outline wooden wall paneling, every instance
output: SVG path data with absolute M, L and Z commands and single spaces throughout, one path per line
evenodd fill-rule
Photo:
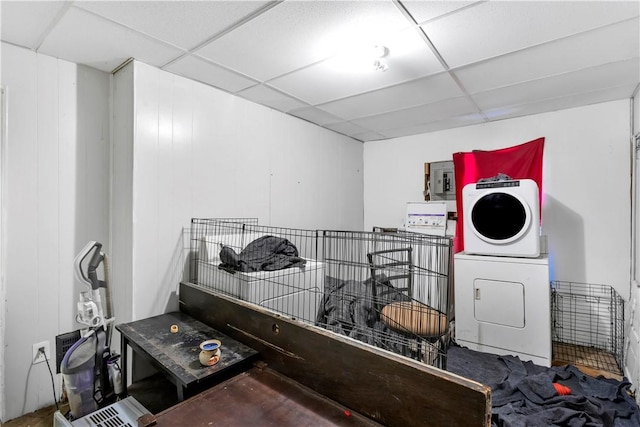
M 234 134 L 236 141 L 236 148 L 241 155 L 238 164 L 243 166 L 236 168 L 232 179 L 236 180 L 238 193 L 246 197 L 238 197 L 235 203 L 235 211 L 227 211 L 224 215 L 244 217 L 257 217 L 262 225 L 271 224 L 269 209 L 271 201 L 271 153 L 273 149 L 272 139 L 273 131 L 273 121 L 272 116 L 276 113 L 254 103 L 237 98 L 233 103 L 240 112 L 240 116 L 235 125 Z
M 6 208 L 5 194 L 6 182 L 6 149 L 7 139 L 6 134 L 7 128 L 6 111 L 7 93 L 6 88 L 2 81 L 0 81 L 0 181 L 0 271 L 6 271 Z M 6 282 L 4 274 L 0 274 L 0 396 L 5 396 L 5 346 L 6 312 Z M 6 420 L 5 414 L 6 409 L 4 404 L 0 402 L 0 420 Z
M 158 266 L 158 291 L 154 297 L 156 307 L 172 310 L 177 310 L 177 284 L 182 276 L 180 272 L 182 237 L 182 228 L 187 225 L 181 225 L 175 219 L 176 214 L 173 200 L 174 184 L 176 180 L 173 164 L 173 93 L 171 89 L 174 76 L 168 73 L 158 73 L 157 77 L 159 94 L 158 99 L 158 154 L 157 158 L 158 164 L 157 186 L 158 190 L 157 200 Z M 168 303 L 171 307 L 166 307 Z
M 112 126 L 111 181 L 111 252 L 112 292 L 115 315 L 118 322 L 125 322 L 133 320 L 133 236 L 133 150 L 134 128 L 134 63 L 132 62 L 119 70 L 113 77 L 112 100 L 112 113 L 113 121 Z
M 58 92 L 58 152 L 57 156 L 58 166 L 58 175 L 57 180 L 59 188 L 57 232 L 59 236 L 58 259 L 60 265 L 59 269 L 58 322 L 58 333 L 65 333 L 80 328 L 75 321 L 76 306 L 79 291 L 84 289 L 76 282 L 73 271 L 73 260 L 77 253 L 84 245 L 78 231 L 81 226 L 80 209 L 78 202 L 78 194 L 82 185 L 82 177 L 78 169 L 77 165 L 80 160 L 77 146 L 78 142 L 78 104 L 77 65 L 66 61 L 57 61 L 58 80 L 57 84 Z
M 158 291 L 147 288 L 150 283 L 157 287 L 159 282 L 158 267 L 158 246 L 159 211 L 158 198 L 160 188 L 158 182 L 159 175 L 165 173 L 158 168 L 159 158 L 158 142 L 159 138 L 159 107 L 161 94 L 165 91 L 160 87 L 158 76 L 160 72 L 155 69 L 148 72 L 139 73 L 136 63 L 136 71 L 134 75 L 135 101 L 135 123 L 133 151 L 133 221 L 135 225 L 133 232 L 134 255 L 133 262 L 134 296 L 134 314 L 136 318 L 146 318 L 157 313 L 157 303 Z
M 194 194 L 192 186 L 193 180 L 194 153 L 193 126 L 194 115 L 193 108 L 194 91 L 198 91 L 201 84 L 176 76 L 172 76 L 173 122 L 172 157 L 174 178 L 171 189 L 174 207 L 174 215 L 172 229 L 177 233 L 184 227 L 188 227 L 196 205 L 201 203 L 199 199 L 208 195 Z M 211 176 L 212 182 L 215 180 L 215 176 Z
M 229 116 L 232 109 L 230 105 L 230 99 L 221 97 L 216 91 L 209 88 L 200 89 L 196 86 L 193 92 L 193 152 L 190 187 L 194 200 L 193 206 L 197 216 L 208 217 L 225 216 L 225 210 L 232 211 L 234 207 L 234 202 L 238 195 L 235 190 L 236 181 L 231 173 L 241 166 L 236 164 L 237 156 L 241 155 L 238 151 L 238 147 L 231 134 L 235 122 Z
M 203 90 L 195 83 L 193 89 L 193 142 L 194 153 L 193 160 L 194 164 L 192 185 L 194 200 L 194 209 L 202 213 L 206 217 L 223 216 L 221 217 L 235 216 L 237 200 L 249 196 L 238 192 L 239 183 L 236 174 L 238 170 L 244 172 L 241 181 L 256 180 L 261 178 L 248 170 L 242 160 L 247 153 L 239 149 L 239 142 L 236 138 L 235 131 L 238 126 L 235 99 L 224 95 L 214 90 Z
M 20 415 L 22 406 L 28 411 L 37 409 L 38 397 L 37 387 L 40 380 L 38 374 L 26 375 L 31 365 L 30 355 L 32 343 L 39 342 L 37 328 L 24 328 L 24 325 L 34 324 L 33 309 L 38 300 L 38 272 L 36 263 L 38 239 L 37 218 L 38 199 L 37 96 L 37 56 L 32 52 L 3 43 L 2 78 L 9 92 L 8 102 L 7 186 L 6 190 L 7 236 L 7 270 L 5 274 L 7 286 L 6 298 L 8 311 L 6 319 L 5 356 L 6 390 L 12 390 L 4 396 L 8 418 Z M 21 67 L 8 67 L 11 63 L 23 65 Z
M 106 205 L 108 198 L 108 149 L 109 145 L 108 110 L 109 77 L 106 73 L 86 68 L 86 75 L 78 72 L 78 65 L 3 43 L 2 83 L 13 96 L 9 97 L 8 116 L 6 191 L 6 240 L 7 258 L 5 275 L 7 308 L 4 349 L 5 373 L 5 392 L 1 398 L 6 409 L 5 418 L 10 419 L 53 403 L 51 380 L 46 364 L 31 365 L 32 344 L 48 340 L 51 354 L 55 354 L 55 336 L 78 327 L 75 321 L 76 303 L 79 291 L 73 277 L 73 259 L 95 223 L 100 236 L 108 236 L 108 209 L 90 210 L 98 204 Z M 56 396 L 60 394 L 60 378 L 54 377 Z M 88 182 L 88 170 L 94 173 L 95 181 Z M 87 165 L 87 157 L 93 162 Z
M 337 178 L 330 182 L 334 190 L 332 194 L 334 199 L 337 197 L 336 205 L 334 224 L 327 225 L 327 228 L 340 229 L 363 230 L 364 224 L 364 209 L 363 205 L 364 201 L 363 197 L 364 191 L 364 179 L 363 175 L 364 169 L 363 156 L 364 144 L 354 140 L 349 144 L 343 144 L 340 140 L 333 140 L 334 147 L 333 151 L 338 163 L 338 171 Z
M 79 207 L 83 213 L 84 228 L 78 231 L 81 246 L 85 245 L 87 241 L 94 240 L 102 243 L 104 251 L 110 255 L 109 233 L 110 221 L 109 215 L 110 187 L 110 128 L 109 105 L 110 88 L 109 79 L 105 78 L 106 74 L 90 67 L 79 65 L 77 69 L 77 92 L 78 114 L 78 144 L 83 146 L 84 158 L 79 159 L 78 169 L 82 174 L 84 197 L 86 205 Z
M 58 138 L 59 92 L 57 59 L 45 56 L 38 56 L 36 73 L 37 99 L 36 105 L 37 129 L 37 154 L 33 162 L 36 166 L 37 190 L 37 221 L 31 226 L 37 229 L 37 238 L 35 250 L 31 259 L 35 266 L 33 282 L 37 295 L 33 303 L 36 308 L 29 311 L 34 316 L 36 336 L 34 342 L 49 341 L 51 354 L 55 355 L 55 341 L 51 339 L 59 332 L 58 323 L 51 320 L 58 318 L 61 285 L 59 278 L 60 261 L 59 256 L 59 231 L 57 226 L 59 221 Z M 36 409 L 53 402 L 50 379 L 40 374 L 36 390 L 29 390 L 29 395 L 34 396 Z M 47 369 L 45 365 L 37 365 L 32 368 L 32 372 L 42 371 L 46 373 Z M 68 283 L 65 288 L 70 287 Z
M 304 141 L 300 133 L 302 122 L 296 121 L 289 122 L 280 116 L 272 118 L 272 130 L 276 137 L 271 141 L 270 160 L 271 167 L 270 176 L 270 211 L 271 225 L 285 227 L 302 228 L 301 224 L 314 222 L 315 216 L 309 216 L 307 211 L 315 205 L 304 204 L 303 187 L 308 184 L 305 173 L 308 162 L 317 161 L 310 156 L 307 150 L 308 141 Z M 291 212 L 295 212 L 299 214 L 291 217 Z

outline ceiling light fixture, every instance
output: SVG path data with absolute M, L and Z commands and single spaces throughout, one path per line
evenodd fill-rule
M 375 71 L 379 71 L 384 72 L 388 70 L 388 64 L 381 59 L 388 55 L 389 51 L 388 47 L 378 45 L 373 47 L 372 55 L 374 59 L 373 62 L 373 67 Z
M 344 73 L 370 73 L 373 71 L 386 71 L 389 65 L 383 60 L 389 53 L 389 49 L 381 45 L 361 45 L 346 48 L 327 62 L 331 67 Z

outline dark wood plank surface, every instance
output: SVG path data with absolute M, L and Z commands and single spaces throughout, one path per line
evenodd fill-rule
M 261 359 L 272 369 L 296 381 L 320 394 L 384 425 L 395 426 L 433 425 L 440 426 L 490 426 L 491 407 L 490 388 L 482 384 L 385 351 L 324 330 L 279 316 L 255 306 L 202 289 L 183 282 L 180 286 L 181 310 L 259 351 Z
M 294 426 L 311 426 L 315 427 L 332 426 L 378 426 L 380 425 L 342 406 L 323 397 L 268 368 L 255 367 L 213 387 L 187 400 L 164 411 L 156 416 L 158 427 L 169 426 L 275 426 L 279 427 Z
M 132 344 L 145 353 L 164 371 L 169 374 L 182 385 L 186 387 L 212 377 L 239 363 L 244 362 L 256 356 L 257 351 L 219 331 L 181 312 L 174 312 L 132 322 L 117 325 L 116 329 Z M 220 362 L 213 366 L 204 366 L 199 363 L 200 343 L 210 339 L 217 339 L 222 342 Z M 178 333 L 171 333 L 171 325 L 178 325 Z

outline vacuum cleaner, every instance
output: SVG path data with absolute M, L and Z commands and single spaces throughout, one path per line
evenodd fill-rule
M 109 284 L 109 272 L 107 255 L 102 252 L 102 244 L 91 240 L 74 259 L 74 271 L 76 279 L 86 286 L 87 290 L 81 292 L 77 306 L 76 321 L 87 328 L 81 329 L 81 338 L 67 350 L 61 363 L 61 367 L 66 391 L 69 400 L 71 419 L 78 419 L 116 400 L 123 388 L 118 364 L 119 356 L 110 351 L 111 338 L 114 319 Z M 98 267 L 103 264 L 103 280 L 98 279 Z M 101 289 L 105 290 L 106 314 L 103 308 Z

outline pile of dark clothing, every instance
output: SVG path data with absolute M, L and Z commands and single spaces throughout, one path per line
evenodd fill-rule
M 398 353 L 402 352 L 406 338 L 390 329 L 385 323 L 380 320 L 374 309 L 372 293 L 372 282 L 370 278 L 364 281 L 346 280 L 325 276 L 324 293 L 316 319 L 316 325 L 337 333 Z M 408 297 L 398 290 L 394 290 L 384 275 L 376 276 L 378 301 L 383 305 L 396 301 L 408 301 Z
M 228 271 L 250 272 L 263 271 L 274 271 L 297 266 L 302 268 L 307 261 L 300 257 L 296 246 L 286 239 L 279 237 L 266 235 L 251 242 L 238 254 L 230 246 L 223 246 L 220 252 L 220 258 L 222 263 L 219 267 Z
M 452 346 L 447 353 L 447 370 L 490 386 L 492 390 L 492 425 L 502 427 L 520 426 L 633 427 L 640 426 L 640 412 L 634 399 L 629 393 L 630 384 L 625 378 L 621 381 L 600 376 L 596 378 L 585 375 L 576 367 L 571 365 L 549 368 L 522 361 L 516 356 L 501 356 L 473 351 L 462 347 Z M 569 393 L 561 395 L 558 390 L 567 387 Z

